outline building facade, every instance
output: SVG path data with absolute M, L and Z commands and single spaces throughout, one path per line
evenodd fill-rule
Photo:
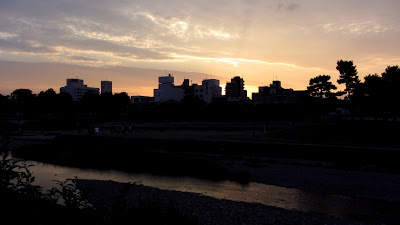
M 198 86 L 195 86 L 195 96 L 198 96 L 199 98 L 207 103 L 211 103 L 212 102 L 214 98 L 218 98 L 222 96 L 222 89 L 220 86 L 220 81 L 216 79 L 206 79 L 202 81 L 202 85 Z
M 189 83 L 189 79 L 184 79 L 182 85 L 178 86 L 174 86 L 174 77 L 170 74 L 167 76 L 159 77 L 159 85 L 158 89 L 154 89 L 154 102 L 163 102 L 171 100 L 177 101 L 181 101 L 185 96 L 190 96 L 197 97 L 207 103 L 211 103 L 214 98 L 220 98 L 222 95 L 222 91 L 219 80 L 215 79 L 206 79 L 202 81 L 202 85 L 192 84 L 191 86 Z
M 244 80 L 238 76 L 237 76 L 233 78 L 232 78 L 230 83 L 226 83 L 226 96 L 229 102 L 230 101 L 234 101 L 247 100 L 247 92 L 244 88 Z
M 176 101 L 180 101 L 183 99 L 184 95 L 184 91 L 182 87 L 180 86 L 175 86 L 174 83 L 174 77 L 170 74 L 166 76 L 159 77 L 159 82 L 158 89 L 154 89 L 154 100 L 155 102 Z
M 107 94 L 105 93 L 112 94 L 112 81 L 101 81 L 101 94 Z
M 304 95 L 305 95 L 305 91 L 295 91 L 292 89 L 288 89 L 282 88 L 281 83 L 281 81 L 276 80 L 269 86 L 260 86 L 259 88 L 259 92 L 257 93 L 253 93 L 252 95 L 252 99 L 254 102 L 254 104 L 295 104 L 298 100 L 298 99 Z
M 87 87 L 87 85 L 84 85 L 84 81 L 80 79 L 75 79 L 71 78 L 66 80 L 66 86 L 60 88 L 60 93 L 67 93 L 71 95 L 74 102 L 79 101 L 80 101 L 83 97 L 86 93 L 87 94 L 99 95 L 99 88 Z

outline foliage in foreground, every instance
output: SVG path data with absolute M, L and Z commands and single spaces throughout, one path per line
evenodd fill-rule
M 160 203 L 157 199 L 151 199 L 139 203 L 137 207 L 132 208 L 127 206 L 125 199 L 129 186 L 125 189 L 121 191 L 120 196 L 114 200 L 111 212 L 101 209 L 96 209 L 85 199 L 84 194 L 77 186 L 77 177 L 63 181 L 55 181 L 57 186 L 46 192 L 42 192 L 42 187 L 33 184 L 35 178 L 32 174 L 29 169 L 32 165 L 28 165 L 22 160 L 18 160 L 12 159 L 7 153 L 3 153 L 0 157 L 0 198 L 5 209 L 2 209 L 2 214 L 7 216 L 16 224 L 28 223 L 31 224 L 116 224 L 125 223 L 129 221 L 134 224 L 197 224 L 197 219 L 192 217 L 185 216 L 174 207 Z
M 55 181 L 57 186 L 46 192 L 42 192 L 42 187 L 38 185 L 34 185 L 35 178 L 28 169 L 34 165 L 28 165 L 22 160 L 16 160 L 10 157 L 8 153 L 3 153 L 0 157 L 0 191 L 10 191 L 20 195 L 25 196 L 30 198 L 48 200 L 56 203 L 57 202 L 62 201 L 67 208 L 89 208 L 92 206 L 83 197 L 83 192 L 76 187 L 77 178 L 72 179 L 68 179 L 64 181 Z
M 19 160 L 15 160 L 9 157 L 7 153 L 2 153 L 0 160 L 0 190 L 2 191 L 9 190 L 22 195 L 28 195 L 32 197 L 38 198 L 42 198 L 44 197 L 41 191 L 42 187 L 33 184 L 35 178 L 32 174 L 29 169 L 32 165 L 27 165 L 23 161 Z

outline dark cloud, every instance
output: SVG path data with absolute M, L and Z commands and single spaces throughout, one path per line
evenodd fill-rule
M 116 32 L 112 29 L 108 30 L 97 23 L 93 22 L 88 22 L 84 20 L 71 21 L 63 21 L 59 23 L 52 21 L 43 21 L 35 19 L 15 21 L 8 24 L 0 21 L 0 32 L 6 32 L 13 38 L 0 39 L 0 48 L 7 51 L 26 53 L 57 53 L 55 47 L 64 47 L 71 50 L 100 52 L 109 53 L 119 56 L 124 56 L 137 59 L 170 59 L 169 55 L 148 48 L 136 47 L 134 41 L 143 42 L 147 39 L 150 34 L 141 34 L 136 38 L 132 37 L 132 43 L 121 43 L 117 41 L 103 39 L 102 35 L 110 36 L 111 39 L 120 38 L 117 33 L 123 34 L 123 32 Z M 77 31 L 72 30 L 71 26 L 77 28 Z M 130 37 L 129 31 L 124 35 Z M 100 35 L 92 37 L 94 33 Z M 33 22 L 29 21 L 36 20 Z
M 279 11 L 280 10 L 283 10 L 294 11 L 300 8 L 301 5 L 299 3 L 290 1 L 282 1 L 280 2 L 279 2 L 277 7 Z
M 80 56 L 70 56 L 66 58 L 72 61 L 78 61 L 93 62 L 97 62 L 100 60 L 93 59 L 88 57 Z
M 0 49 L 3 50 L 11 52 L 33 53 L 40 54 L 56 53 L 57 51 L 51 47 L 40 45 L 33 44 L 28 42 L 16 40 L 10 39 L 12 40 L 4 39 L 0 39 Z

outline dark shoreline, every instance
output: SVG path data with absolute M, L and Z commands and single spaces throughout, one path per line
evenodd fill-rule
M 184 160 L 202 158 L 210 162 L 224 158 L 228 160 L 244 160 L 255 167 L 259 158 L 267 159 L 271 163 L 277 162 L 281 159 L 289 159 L 292 163 L 296 161 L 310 161 L 309 166 L 323 167 L 349 171 L 358 171 L 400 174 L 400 166 L 397 162 L 396 157 L 400 149 L 396 147 L 383 147 L 355 145 L 325 144 L 308 142 L 294 142 L 290 140 L 277 139 L 273 140 L 250 140 L 243 137 L 239 139 L 235 137 L 226 137 L 215 135 L 211 138 L 203 135 L 211 132 L 199 132 L 186 136 L 188 131 L 176 132 L 166 131 L 164 132 L 144 132 L 140 134 L 102 135 L 91 136 L 71 134 L 73 135 L 58 134 L 39 143 L 34 141 L 18 147 L 13 151 L 23 157 L 51 163 L 82 167 L 89 166 L 94 166 L 99 169 L 106 169 L 110 164 L 115 169 L 129 169 L 131 165 L 126 167 L 120 163 L 128 163 L 125 161 L 117 162 L 117 158 L 113 158 L 110 152 L 121 155 L 125 158 L 150 157 L 148 153 L 152 153 L 151 157 L 158 157 L 167 159 L 180 157 Z M 100 160 L 105 160 L 102 165 L 90 165 L 91 159 Z M 35 150 L 35 154 L 31 154 L 31 150 Z M 103 158 L 106 154 L 110 158 Z
M 155 199 L 165 205 L 175 208 L 184 215 L 189 217 L 196 218 L 199 224 L 219 225 L 264 224 L 308 224 L 306 225 L 319 224 L 365 224 L 362 222 L 356 222 L 361 218 L 354 218 L 354 220 L 343 219 L 335 217 L 313 213 L 302 212 L 294 210 L 287 210 L 255 203 L 238 202 L 227 200 L 221 200 L 196 194 L 176 191 L 163 190 L 134 184 L 129 184 L 129 190 L 124 196 L 127 207 L 137 208 L 139 203 L 145 201 L 152 201 Z M 120 194 L 121 190 L 127 187 L 127 184 L 119 183 L 111 181 L 79 180 L 78 185 L 81 189 L 89 191 L 88 199 L 98 207 L 103 207 L 108 210 L 112 210 L 112 203 Z M 372 218 L 368 218 L 373 225 L 375 223 Z

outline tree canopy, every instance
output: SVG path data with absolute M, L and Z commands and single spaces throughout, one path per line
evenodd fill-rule
M 47 96 L 53 96 L 57 95 L 55 91 L 53 90 L 55 89 L 50 88 L 45 91 L 41 91 L 38 96 L 40 97 Z
M 360 81 L 357 74 L 358 74 L 356 67 L 353 63 L 353 61 L 347 61 L 339 60 L 338 62 L 337 60 L 337 65 L 336 69 L 339 71 L 340 75 L 338 81 L 337 79 L 338 84 L 343 84 L 343 82 L 346 86 L 345 91 L 346 93 L 347 91 L 348 97 L 350 97 L 356 88 L 356 87 L 360 82 Z
M 364 78 L 364 85 L 363 91 L 366 96 L 375 97 L 380 96 L 383 94 L 384 88 L 384 81 L 381 76 L 380 76 L 377 74 L 370 74 L 365 77 Z
M 316 97 L 321 99 L 324 98 L 328 98 L 334 96 L 332 92 L 332 90 L 336 90 L 337 88 L 331 81 L 330 83 L 331 76 L 329 75 L 320 75 L 318 76 L 310 79 L 309 85 L 307 89 L 312 97 Z
M 397 87 L 399 87 L 400 83 L 400 69 L 398 65 L 394 66 L 388 66 L 382 74 L 382 78 L 385 84 L 385 88 L 387 88 L 392 91 L 396 91 Z
M 13 91 L 10 96 L 11 100 L 12 100 L 18 104 L 24 104 L 30 102 L 34 97 L 33 93 L 32 92 L 30 89 L 17 89 Z

